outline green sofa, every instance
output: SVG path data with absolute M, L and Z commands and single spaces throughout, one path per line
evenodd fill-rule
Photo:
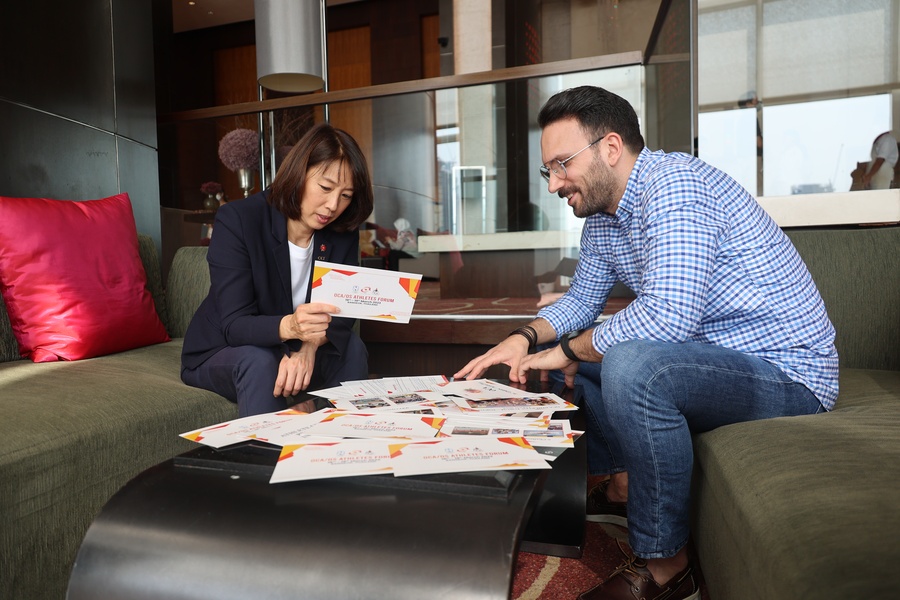
M 694 539 L 711 600 L 893 598 L 900 587 L 900 577 L 893 564 L 900 549 L 900 392 L 900 227 L 795 230 L 788 232 L 814 276 L 836 328 L 842 367 L 840 393 L 836 409 L 828 414 L 732 425 L 696 437 Z M 141 235 L 141 253 L 157 308 L 174 341 L 100 358 L 68 363 L 35 364 L 19 359 L 5 309 L 0 301 L 0 483 L 0 600 L 64 599 L 70 569 L 86 529 L 107 500 L 126 482 L 145 469 L 194 446 L 176 434 L 237 416 L 236 407 L 218 395 L 185 386 L 179 379 L 180 338 L 209 286 L 205 247 L 178 249 L 163 293 L 155 248 L 151 240 Z
M 173 341 L 89 360 L 36 364 L 20 358 L 4 304 L 0 301 L 0 522 L 0 600 L 64 599 L 71 567 L 88 526 L 107 500 L 125 483 L 144 470 L 194 446 L 177 436 L 181 432 L 237 417 L 236 406 L 217 394 L 186 386 L 180 379 L 181 338 L 191 317 L 210 286 L 205 247 L 182 248 L 176 253 L 164 292 L 155 245 L 149 237 L 139 236 L 141 255 L 158 312 Z
M 842 600 L 900 598 L 900 420 L 900 226 L 788 230 L 788 233 L 815 279 L 835 327 L 841 367 L 839 396 L 834 410 L 826 414 L 736 424 L 695 436 L 695 453 L 693 530 L 694 541 L 711 600 L 790 599 Z

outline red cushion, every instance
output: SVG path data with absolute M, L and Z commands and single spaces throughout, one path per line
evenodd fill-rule
M 124 193 L 100 200 L 80 201 L 0 197 L 0 288 L 21 355 L 37 362 L 84 359 L 166 341 L 169 337 L 156 312 L 152 296 L 146 288 L 146 275 L 139 255 L 136 229 L 129 196 Z

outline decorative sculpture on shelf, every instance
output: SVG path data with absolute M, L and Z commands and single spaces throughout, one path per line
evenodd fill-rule
M 248 197 L 254 183 L 254 171 L 259 168 L 259 136 L 257 132 L 246 128 L 241 128 L 230 131 L 222 138 L 219 144 L 218 155 L 223 164 L 239 176 L 239 185 L 244 192 L 244 197 Z

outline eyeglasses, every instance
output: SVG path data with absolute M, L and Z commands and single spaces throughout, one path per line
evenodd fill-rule
M 545 180 L 549 182 L 551 173 L 561 180 L 567 179 L 567 172 L 565 167 L 565 163 L 569 162 L 582 152 L 599 142 L 609 134 L 605 134 L 562 161 L 555 159 L 549 161 L 548 165 L 540 165 L 539 170 L 541 175 Z M 556 166 L 554 167 L 554 162 Z

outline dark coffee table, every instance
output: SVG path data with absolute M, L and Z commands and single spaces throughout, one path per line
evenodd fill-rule
M 107 504 L 90 527 L 76 559 L 68 591 L 68 600 L 107 598 L 239 599 L 462 598 L 508 598 L 517 549 L 574 558 L 580 556 L 584 538 L 586 467 L 584 436 L 573 449 L 565 450 L 549 470 L 473 472 L 397 478 L 389 475 L 316 480 L 272 485 L 268 483 L 279 449 L 252 443 L 216 450 L 203 446 L 146 471 L 127 484 Z M 571 414 L 574 429 L 581 429 L 581 410 Z M 580 400 L 571 391 L 555 390 L 572 401 Z

